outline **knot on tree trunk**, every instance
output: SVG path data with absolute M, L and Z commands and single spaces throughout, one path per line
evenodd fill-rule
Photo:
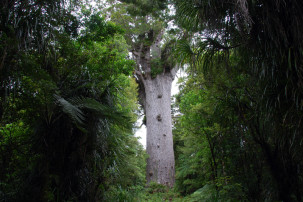
M 162 120 L 162 118 L 160 114 L 158 116 L 157 114 L 157 119 L 160 123 Z

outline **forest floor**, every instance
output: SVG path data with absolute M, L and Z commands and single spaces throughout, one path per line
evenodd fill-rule
M 188 197 L 183 197 L 177 192 L 162 185 L 156 184 L 151 184 L 149 187 L 145 188 L 135 195 L 134 200 L 136 202 L 182 202 L 194 202 Z
M 156 193 L 143 192 L 137 195 L 139 196 L 135 197 L 135 202 L 165 202 L 163 201 L 172 202 L 187 202 L 191 201 L 187 199 L 180 196 L 178 195 L 180 194 L 173 192 L 175 191 L 167 191 L 163 192 L 154 192 Z

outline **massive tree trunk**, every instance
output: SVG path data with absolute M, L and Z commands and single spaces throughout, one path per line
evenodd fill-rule
M 146 148 L 148 156 L 146 177 L 148 183 L 155 182 L 171 187 L 174 185 L 175 175 L 175 164 L 173 146 L 172 128 L 171 107 L 171 86 L 177 69 L 172 67 L 161 65 L 161 72 L 155 75 L 152 73 L 151 60 L 157 58 L 158 60 L 162 60 L 159 47 L 162 34 L 158 34 L 156 38 L 153 34 L 153 30 L 148 33 L 148 40 L 152 42 L 150 46 L 142 43 L 133 51 L 133 55 L 137 63 L 137 68 L 135 72 L 135 76 L 139 85 L 139 99 L 143 107 L 146 118 L 147 136 L 147 148 Z M 153 57 L 151 57 L 151 49 L 153 49 Z
M 165 74 L 161 74 L 154 79 L 146 80 L 145 84 L 146 102 L 145 110 L 146 116 L 147 138 L 147 153 L 149 156 L 147 163 L 147 181 L 149 182 L 154 181 L 171 187 L 174 183 L 174 168 L 175 164 L 174 159 L 173 143 L 172 130 L 171 107 L 171 89 L 172 79 L 171 75 Z

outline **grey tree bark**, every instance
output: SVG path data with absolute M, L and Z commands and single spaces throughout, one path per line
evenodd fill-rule
M 135 72 L 135 76 L 139 85 L 139 98 L 140 102 L 143 107 L 146 118 L 147 138 L 147 143 L 146 150 L 148 155 L 146 175 L 147 181 L 149 183 L 153 181 L 171 187 L 174 185 L 175 177 L 175 163 L 173 145 L 172 127 L 171 108 L 171 90 L 172 82 L 176 74 L 177 68 L 169 67 L 161 67 L 163 71 L 155 76 L 152 75 L 151 62 L 152 59 L 161 57 L 160 44 L 162 33 L 160 33 L 155 37 L 152 30 L 147 33 L 149 34 L 144 34 L 144 37 L 148 36 L 148 40 L 152 42 L 150 46 L 142 43 L 133 50 L 133 56 L 137 63 L 137 68 Z M 153 52 L 153 58 L 151 55 L 151 48 Z

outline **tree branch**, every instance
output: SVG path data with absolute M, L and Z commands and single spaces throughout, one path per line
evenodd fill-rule
M 181 67 L 181 65 L 180 64 L 176 64 L 174 68 L 172 68 L 170 72 L 172 79 L 174 79 L 176 75 L 176 74 Z
M 138 77 L 138 81 L 139 80 L 144 84 L 145 77 L 143 75 L 139 70 L 136 70 L 134 72 L 137 77 Z
M 161 56 L 161 50 L 160 43 L 162 39 L 163 35 L 163 31 L 161 31 L 157 36 L 153 43 L 151 47 L 152 53 L 153 58 L 160 58 Z

